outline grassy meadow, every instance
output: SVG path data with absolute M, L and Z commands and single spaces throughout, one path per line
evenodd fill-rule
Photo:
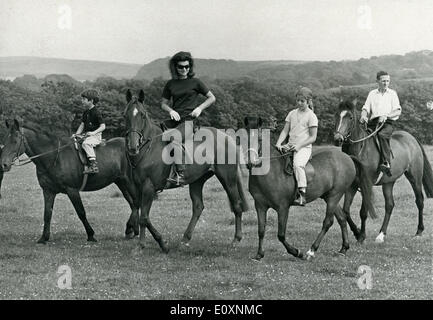
M 168 242 L 170 253 L 164 255 L 148 231 L 145 249 L 137 253 L 137 240 L 124 240 L 125 224 L 130 213 L 128 206 L 115 185 L 96 192 L 81 194 L 89 221 L 96 233 L 97 243 L 87 243 L 84 229 L 66 195 L 58 195 L 55 202 L 50 241 L 47 245 L 37 244 L 43 226 L 43 203 L 42 192 L 36 180 L 35 168 L 32 164 L 22 167 L 15 167 L 5 174 L 0 205 L 0 299 L 265 299 L 432 299 L 432 225 L 433 199 L 425 199 L 425 231 L 422 237 L 414 238 L 417 226 L 417 211 L 412 190 L 404 177 L 397 182 L 394 192 L 396 205 L 390 223 L 385 244 L 376 244 L 374 240 L 379 231 L 384 214 L 384 202 L 380 186 L 375 188 L 376 202 L 379 219 L 367 221 L 367 240 L 360 246 L 350 232 L 350 249 L 345 258 L 336 254 L 341 245 L 340 228 L 335 220 L 312 261 L 302 261 L 288 255 L 277 239 L 277 226 L 276 211 L 268 211 L 268 222 L 264 248 L 266 256 L 259 262 L 251 259 L 257 251 L 257 220 L 250 194 L 251 210 L 243 215 L 243 240 L 235 247 L 230 246 L 234 231 L 234 218 L 222 187 L 215 178 L 210 179 L 204 189 L 205 209 L 198 223 L 189 247 L 181 246 L 180 241 L 191 216 L 191 204 L 187 187 L 162 192 L 154 203 L 151 213 L 152 222 Z M 308 250 L 321 228 L 326 204 L 319 199 L 303 208 L 295 207 L 291 209 L 288 224 L 288 241 L 304 251 Z M 362 290 L 357 286 L 358 268 L 364 264 L 372 269 L 372 289 Z M 72 272 L 72 289 L 59 289 L 57 283 L 60 275 L 57 271 L 61 265 L 68 265 Z M 360 196 L 356 195 L 352 211 L 355 221 L 359 223 Z M 433 165 L 433 147 L 427 146 L 426 151 Z M 247 176 L 243 184 L 247 187 Z

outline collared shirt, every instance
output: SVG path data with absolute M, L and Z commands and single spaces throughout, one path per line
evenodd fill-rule
M 386 116 L 392 120 L 397 120 L 401 113 L 401 108 L 399 100 L 396 92 L 388 87 L 385 92 L 381 93 L 379 89 L 375 89 L 369 92 L 368 96 L 364 105 L 362 109 L 367 111 L 369 115 L 370 120 L 382 116 Z M 393 115 L 390 117 L 391 113 Z
M 317 117 L 311 109 L 307 108 L 307 110 L 303 112 L 298 109 L 293 109 L 295 110 L 290 111 L 285 120 L 287 123 L 288 121 L 290 125 L 289 138 L 289 144 L 295 145 L 304 141 L 308 139 L 309 135 L 309 127 L 318 127 L 318 121 Z M 312 146 L 311 144 L 305 147 L 310 149 Z

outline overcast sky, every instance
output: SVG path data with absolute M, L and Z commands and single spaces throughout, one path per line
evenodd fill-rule
M 355 59 L 385 54 L 402 54 L 412 51 L 433 48 L 433 0 L 333 0 L 122 0 L 0 0 L 0 56 L 36 56 L 139 63 L 147 63 L 157 58 L 170 56 L 180 50 L 189 51 L 197 58 L 206 58 L 244 60 L 277 60 L 284 59 L 307 60 L 332 60 Z

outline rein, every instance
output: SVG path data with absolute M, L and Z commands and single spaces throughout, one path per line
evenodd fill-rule
M 350 143 L 354 144 L 357 143 L 364 141 L 372 137 L 377 134 L 378 130 L 379 132 L 381 128 L 382 128 L 385 123 L 386 122 L 382 122 L 375 130 L 375 131 L 365 137 L 362 138 L 357 140 L 348 139 Z
M 60 146 L 60 140 L 58 140 L 58 145 L 57 149 L 55 149 L 35 155 L 23 160 L 22 164 L 19 157 L 19 150 L 21 149 L 22 144 L 26 149 L 28 145 L 24 134 L 21 130 L 20 132 L 20 136 L 21 136 L 19 149 L 17 149 L 17 153 L 15 157 L 13 158 L 12 165 L 19 166 L 23 166 L 32 162 L 32 160 L 46 155 L 54 152 L 57 151 L 56 160 L 55 158 L 54 165 L 56 164 L 60 151 L 63 149 L 74 143 L 75 142 L 72 142 L 62 146 Z M 18 158 L 18 164 L 14 164 L 14 163 Z

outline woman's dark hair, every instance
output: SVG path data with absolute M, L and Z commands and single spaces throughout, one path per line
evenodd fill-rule
M 173 79 L 178 79 L 179 77 L 176 67 L 177 63 L 181 61 L 188 61 L 190 66 L 189 73 L 188 71 L 187 77 L 189 78 L 193 78 L 195 74 L 194 71 L 194 61 L 191 55 L 191 53 L 182 51 L 177 53 L 170 59 L 169 63 L 169 67 L 172 78 Z
M 93 89 L 86 89 L 81 93 L 81 97 L 87 98 L 87 99 L 92 101 L 95 104 L 99 102 L 99 94 L 97 90 Z

